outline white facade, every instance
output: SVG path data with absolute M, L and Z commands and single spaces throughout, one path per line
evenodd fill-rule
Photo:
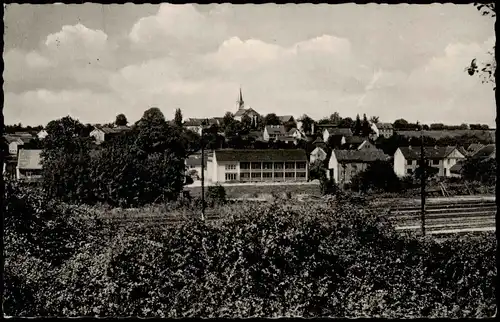
M 264 162 L 227 161 L 217 161 L 217 152 L 214 152 L 214 155 L 208 159 L 207 166 L 207 173 L 206 180 L 213 183 L 236 182 L 281 182 L 308 181 L 308 165 L 307 161 L 279 162 L 268 161 Z
M 311 164 L 318 160 L 324 161 L 326 159 L 327 155 L 327 153 L 320 147 L 316 147 L 311 153 L 310 158 L 310 162 Z
M 329 141 L 328 141 L 330 137 L 330 133 L 329 133 L 328 129 L 324 129 L 323 134 L 323 141 L 328 144 Z M 342 136 L 342 138 L 340 144 L 342 145 L 346 144 L 346 140 L 345 136 Z
M 47 130 L 42 129 L 41 131 L 37 133 L 37 137 L 40 139 L 43 139 L 49 134 L 45 131 Z
M 457 174 L 451 174 L 450 168 L 454 165 L 459 161 L 465 159 L 465 156 L 456 149 L 455 149 L 445 157 L 441 159 L 428 160 L 428 165 L 437 168 L 438 170 L 437 176 L 448 177 L 457 176 Z M 399 147 L 394 156 L 394 172 L 400 177 L 414 174 L 416 169 L 418 168 L 419 160 L 407 160 L 404 156 Z
M 105 132 L 100 129 L 96 128 L 90 132 L 90 137 L 94 137 L 96 143 L 101 143 L 105 141 Z
M 24 143 L 20 140 L 16 140 L 10 143 L 9 144 L 9 153 L 14 155 L 18 153 L 19 146 L 22 146 Z

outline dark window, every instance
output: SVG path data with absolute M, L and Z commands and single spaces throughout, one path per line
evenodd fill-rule
M 439 160 L 433 160 L 433 165 L 439 165 Z
M 240 165 L 240 169 L 250 169 L 250 162 L 241 162 Z

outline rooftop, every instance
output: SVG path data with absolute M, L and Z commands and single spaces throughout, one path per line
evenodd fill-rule
M 361 162 L 365 163 L 377 161 L 385 161 L 391 158 L 381 150 L 377 149 L 371 149 L 369 150 L 334 150 L 335 156 L 338 162 L 342 163 L 351 162 Z
M 223 149 L 213 151 L 218 162 L 223 161 L 231 161 L 254 162 L 270 162 L 275 161 L 280 162 L 291 161 L 289 162 L 298 161 L 307 161 L 306 151 L 301 149 L 248 149 L 243 150 L 235 149 Z
M 442 159 L 446 157 L 458 148 L 451 146 L 435 146 L 431 147 L 427 146 L 424 149 L 424 155 L 426 159 Z M 421 156 L 420 151 L 421 153 L 421 147 L 410 146 L 406 147 L 401 147 L 399 148 L 403 154 L 406 160 L 419 160 Z
M 32 150 L 21 149 L 19 152 L 18 159 L 18 165 L 19 169 L 42 169 L 41 159 L 41 155 L 42 149 Z
M 282 125 L 268 125 L 264 127 L 266 129 L 268 134 L 270 135 L 274 135 L 285 134 L 286 132 L 285 127 Z
M 390 123 L 376 123 L 376 127 L 379 129 L 393 129 L 393 125 Z
M 327 128 L 326 129 L 331 136 L 346 136 L 346 137 L 354 135 L 353 134 L 350 128 Z

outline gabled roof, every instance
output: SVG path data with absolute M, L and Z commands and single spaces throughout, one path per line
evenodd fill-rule
M 495 144 L 490 144 L 485 146 L 475 153 L 473 155 L 474 158 L 484 158 L 492 156 L 496 153 L 496 149 Z
M 271 135 L 287 134 L 284 126 L 282 125 L 268 125 L 264 127 L 266 128 L 268 134 Z
M 426 146 L 424 149 L 424 155 L 426 159 L 433 160 L 444 159 L 455 150 L 458 148 L 451 146 L 442 147 L 444 146 L 436 146 L 432 147 Z M 401 147 L 399 148 L 406 160 L 419 160 L 421 156 L 420 155 L 421 147 L 410 146 L 408 147 Z
M 369 140 L 366 138 L 364 138 L 360 136 L 348 136 L 344 139 L 346 140 L 346 144 L 358 145 Z
M 328 131 L 329 135 L 334 136 L 343 136 L 348 137 L 353 135 L 351 129 L 347 128 L 327 128 L 324 130 Z
M 307 161 L 307 156 L 305 150 L 299 149 L 229 149 L 214 150 L 215 157 L 218 162 L 223 161 L 257 162 L 270 162 L 275 161 L 279 162 L 294 161 Z
M 300 133 L 300 131 L 296 128 L 292 128 L 288 133 L 288 135 L 292 135 L 296 133 L 296 132 Z
M 292 120 L 293 120 L 293 116 L 291 115 L 285 115 L 281 116 L 278 116 L 278 118 L 279 118 L 281 122 L 286 123 L 284 122 L 288 122 Z
M 464 164 L 465 163 L 461 160 L 454 164 L 450 169 L 450 173 L 459 174 L 461 174 Z
M 248 109 L 240 109 L 234 114 L 235 118 L 237 116 L 243 116 L 243 115 L 252 113 L 258 115 L 259 115 L 256 111 L 251 108 L 246 108 Z
M 467 152 L 471 153 L 475 153 L 482 149 L 484 146 L 483 144 L 477 143 L 473 143 L 469 145 L 467 149 Z
M 322 137 L 317 137 L 313 142 L 313 144 L 323 144 L 325 143 Z
M 131 130 L 131 128 L 127 126 L 118 126 L 114 127 L 102 126 L 95 126 L 96 129 L 100 130 L 106 134 L 116 134 Z
M 384 161 L 389 159 L 390 157 L 383 152 L 382 150 L 378 149 L 374 149 L 372 150 L 332 150 L 336 158 L 339 163 L 348 163 L 352 162 L 361 163 L 367 163 L 377 161 Z
M 19 169 L 31 169 L 35 170 L 42 169 L 41 158 L 41 154 L 42 150 L 41 149 L 31 150 L 22 149 L 19 151 L 18 160 L 18 165 Z
M 324 129 L 327 128 L 338 128 L 338 124 L 330 123 L 327 123 L 323 124 L 315 124 L 315 127 Z
M 377 123 L 375 124 L 378 129 L 393 129 L 393 124 L 389 123 Z

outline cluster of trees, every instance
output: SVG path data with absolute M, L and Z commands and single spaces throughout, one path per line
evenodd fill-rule
M 67 117 L 50 122 L 46 128 L 48 135 L 43 141 L 42 163 L 43 167 L 43 187 L 47 197 L 62 200 L 67 202 L 86 203 L 102 202 L 115 206 L 135 206 L 160 201 L 176 199 L 183 187 L 185 167 L 184 162 L 186 156 L 199 148 L 200 141 L 192 138 L 193 133 L 189 133 L 182 128 L 168 123 L 159 108 L 150 108 L 144 112 L 143 117 L 127 131 L 98 146 L 93 145 L 93 138 L 89 137 L 84 125 L 77 120 Z M 123 117 L 119 115 L 116 123 L 125 122 Z

